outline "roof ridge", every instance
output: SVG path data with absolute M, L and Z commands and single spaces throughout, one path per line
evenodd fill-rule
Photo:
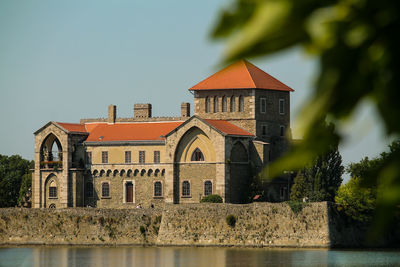
M 239 61 L 245 65 L 245 68 L 250 77 L 251 82 L 252 82 L 254 87 L 257 87 L 255 80 L 251 72 L 250 71 L 249 67 L 248 69 L 248 64 L 249 64 L 253 65 L 247 61 L 248 60 L 243 59 Z

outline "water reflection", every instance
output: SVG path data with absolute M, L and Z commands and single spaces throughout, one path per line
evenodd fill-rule
M 233 267 L 238 266 L 358 266 L 400 266 L 400 253 L 396 251 L 356 251 L 312 249 L 254 249 L 232 248 L 204 248 L 182 247 L 114 247 L 110 248 L 98 247 L 32 247 L 28 248 L 0 248 L 0 266 L 116 266 L 128 266 L 159 267 L 168 266 L 183 267 L 192 266 L 196 267 L 211 266 Z

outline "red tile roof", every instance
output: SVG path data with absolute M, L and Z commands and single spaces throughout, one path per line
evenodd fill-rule
M 57 124 L 66 130 L 70 132 L 78 132 L 85 133 L 87 132 L 84 124 L 72 123 L 64 123 L 56 122 Z
M 284 91 L 294 91 L 293 89 L 284 84 L 278 80 L 252 64 L 244 60 L 242 60 L 230 65 L 207 78 L 188 90 L 201 90 L 226 89 L 253 89 L 264 89 Z
M 229 122 L 224 120 L 219 120 L 205 119 L 203 120 L 213 126 L 220 131 L 226 134 L 231 135 L 251 136 L 253 136 L 254 135 L 245 130 Z
M 86 141 L 89 142 L 120 141 L 155 141 L 164 140 L 163 136 L 164 136 L 183 123 L 182 121 L 175 121 L 173 122 L 154 122 L 132 123 L 118 123 L 114 124 L 100 123 L 87 123 L 85 128 L 89 131 L 89 135 Z

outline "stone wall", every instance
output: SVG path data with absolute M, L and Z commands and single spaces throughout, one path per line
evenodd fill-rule
M 336 210 L 331 203 L 322 202 L 320 203 L 311 203 L 296 213 L 285 203 L 256 203 L 244 205 L 224 204 L 183 204 L 179 205 L 167 204 L 162 208 L 157 206 L 153 209 L 99 209 L 89 208 L 59 209 L 22 209 L 16 208 L 0 209 L 0 245 L 35 244 L 106 245 L 176 245 L 211 246 L 254 246 L 277 247 L 358 247 L 363 245 L 366 230 L 352 223 L 348 223 Z M 390 244 L 398 246 L 400 238 L 399 229 L 389 233 L 379 242 L 371 245 L 384 246 Z M 226 219 L 229 214 L 235 216 L 236 222 L 234 226 L 228 225 Z

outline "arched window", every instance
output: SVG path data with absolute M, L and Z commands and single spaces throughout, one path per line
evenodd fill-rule
M 209 102 L 211 102 L 209 97 L 207 97 L 206 100 L 205 112 L 208 113 L 210 112 L 211 107 L 211 103 Z
M 49 198 L 57 198 L 57 186 L 55 181 L 54 180 L 50 182 L 49 189 Z
M 204 195 L 207 196 L 212 194 L 212 182 L 210 181 L 205 181 L 204 184 Z
M 223 96 L 222 101 L 222 112 L 227 112 L 227 100 L 226 96 Z
M 196 148 L 193 152 L 191 157 L 191 161 L 204 161 L 204 157 L 203 154 L 199 148 Z
M 244 110 L 244 97 L 243 96 L 239 96 L 239 112 L 243 112 Z
M 162 195 L 162 183 L 160 181 L 156 181 L 154 184 L 154 197 L 161 197 Z
M 231 112 L 235 112 L 236 111 L 235 108 L 236 104 L 235 106 L 235 97 L 233 96 L 231 97 L 230 110 Z
M 190 185 L 189 181 L 183 181 L 182 186 L 182 196 L 186 197 L 190 196 Z
M 93 183 L 91 182 L 87 182 L 85 188 L 85 196 L 88 197 L 93 197 Z
M 108 182 L 104 182 L 106 183 L 102 183 L 102 197 L 110 197 L 110 186 Z
M 54 209 L 56 208 L 56 205 L 53 203 L 49 205 L 49 208 Z
M 219 111 L 218 98 L 216 95 L 214 98 L 214 113 L 217 113 Z

